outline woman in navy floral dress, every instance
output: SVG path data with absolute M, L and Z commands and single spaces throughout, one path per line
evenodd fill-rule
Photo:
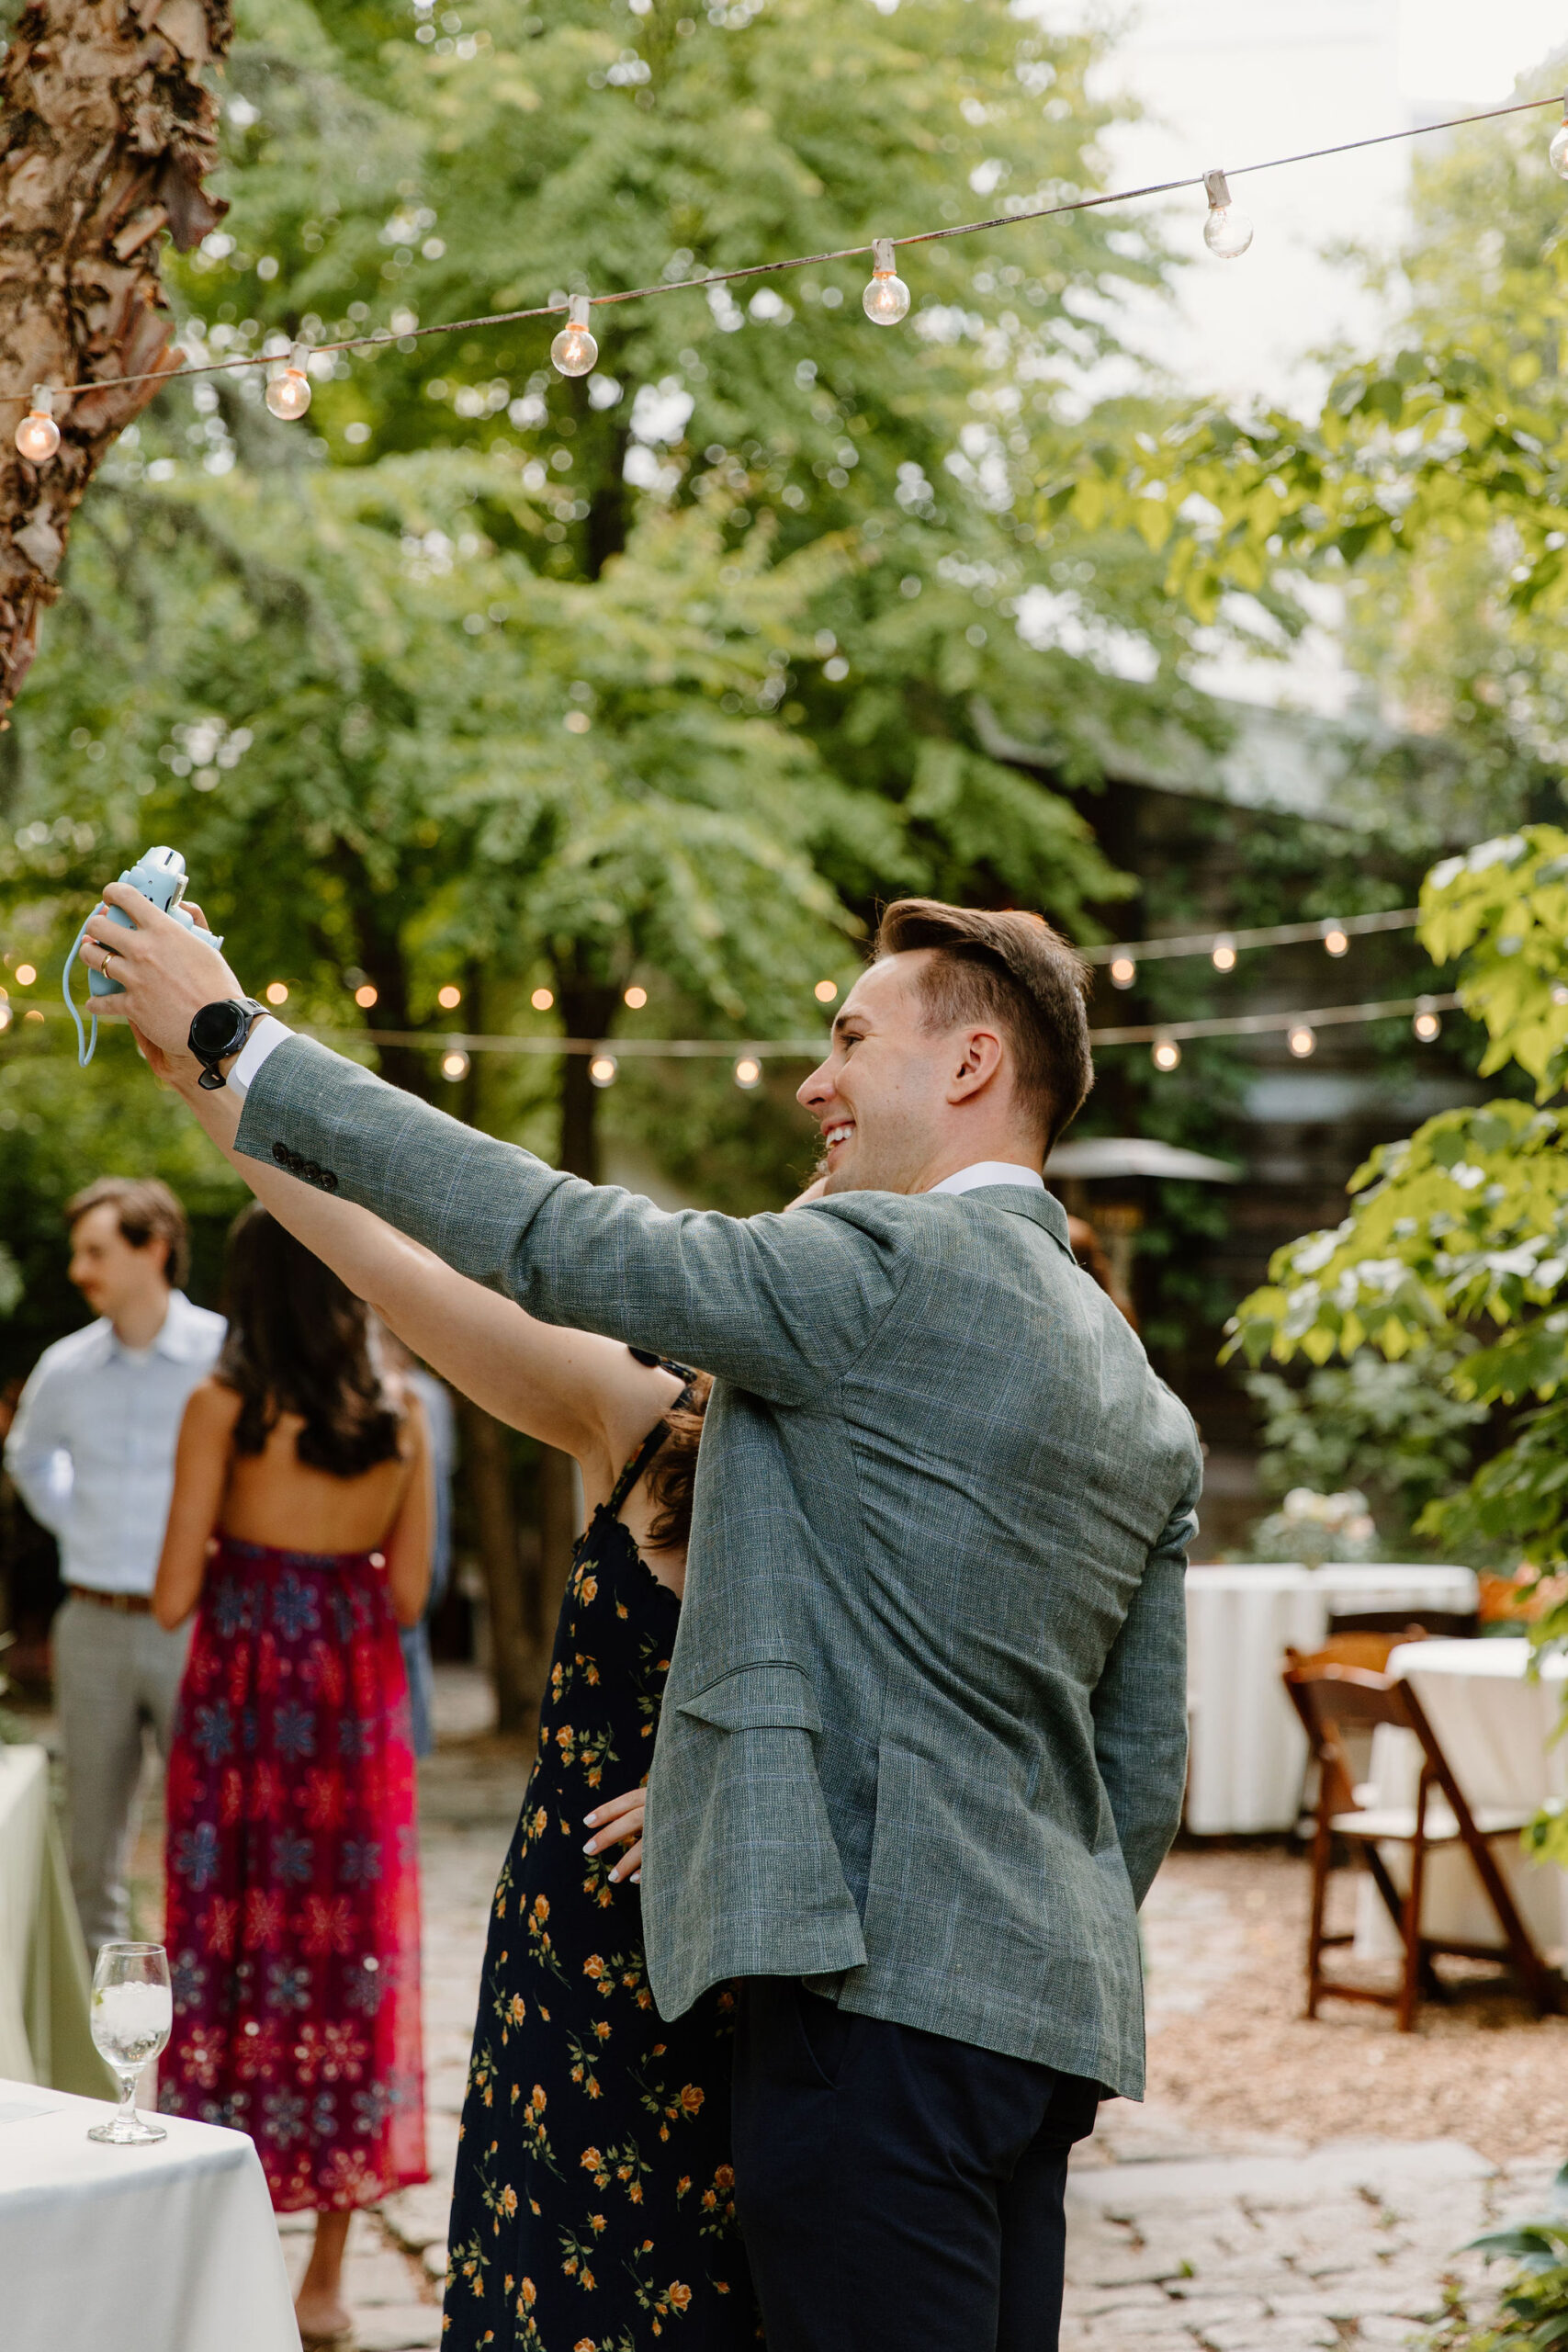
M 498 1419 L 577 1459 L 587 1515 L 561 1611 L 533 1775 L 495 1894 L 457 2166 L 443 2339 L 446 2352 L 653 2352 L 671 2339 L 690 2352 L 750 2352 L 762 2333 L 733 2210 L 729 2146 L 731 1995 L 718 1988 L 671 2026 L 660 2019 L 648 1986 L 637 1887 L 644 1789 L 678 1617 L 706 1380 L 603 1339 L 543 1326 L 362 1210 L 232 1150 L 239 1109 L 224 1089 L 192 1104 L 204 1125 L 264 1203 L 432 1368 Z
M 649 1531 L 654 1544 L 684 1537 L 699 1417 L 690 1387 L 637 1449 L 577 1543 L 540 1723 L 538 1755 L 495 1898 L 462 2130 L 451 2230 L 444 2345 L 452 2348 L 513 2345 L 558 2352 L 629 2352 L 670 2335 L 689 2352 L 723 2352 L 759 2342 L 761 2330 L 735 2220 L 729 2146 L 731 1993 L 716 1990 L 671 2025 L 661 2022 L 648 1988 L 632 1853 L 612 1864 L 607 1854 L 634 1815 L 604 1796 L 646 1778 L 678 1615 L 678 1594 L 650 1569 L 619 1512 L 641 1483 L 662 1509 Z

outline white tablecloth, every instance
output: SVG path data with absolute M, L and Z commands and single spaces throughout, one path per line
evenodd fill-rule
M 86 2129 L 110 2113 L 110 2105 L 0 2079 L 0 2341 L 8 2352 L 299 2352 L 290 2294 L 265 2180 L 252 2141 L 240 2133 L 169 2117 L 165 2142 L 119 2149 L 89 2142 Z
M 60 1838 L 51 1809 L 48 1755 L 39 1744 L 0 1745 L 0 2078 L 30 2079 L 91 2097 L 112 2092 L 113 2079 L 91 2043 L 89 2021 L 89 1971 Z
M 1292 1827 L 1299 1809 L 1306 1757 L 1305 1739 L 1280 1679 L 1287 1645 L 1310 1652 L 1325 1638 L 1329 1616 L 1352 1611 L 1467 1611 L 1477 1605 L 1476 1578 L 1466 1567 L 1376 1563 L 1371 1566 L 1194 1566 L 1188 1572 L 1189 1705 L 1192 1745 L 1186 1815 L 1187 1827 L 1200 1835 L 1276 1832 Z
M 1568 1690 L 1568 1658 L 1546 1657 L 1539 1682 L 1526 1678 L 1530 1646 L 1524 1638 L 1500 1637 L 1473 1642 L 1442 1640 L 1400 1647 L 1390 1657 L 1389 1671 L 1407 1678 L 1470 1804 L 1479 1806 L 1535 1807 L 1551 1795 L 1568 1795 L 1568 1743 L 1552 1743 Z M 1467 1852 L 1448 1849 L 1427 1854 L 1422 1923 L 1427 1933 L 1484 1945 L 1500 1945 L 1501 1931 Z M 1511 1838 L 1493 1846 L 1526 1923 L 1542 1950 L 1568 1945 L 1568 1873 L 1551 1864 L 1532 1864 Z M 1373 1736 L 1370 1781 L 1379 1804 L 1413 1804 L 1421 1759 L 1414 1734 L 1381 1725 Z M 1357 1951 L 1362 1956 L 1392 1956 L 1399 1947 L 1386 1911 L 1368 1879 L 1358 1890 Z M 1397 1886 L 1408 1885 L 1406 1850 L 1392 1844 L 1382 1849 Z

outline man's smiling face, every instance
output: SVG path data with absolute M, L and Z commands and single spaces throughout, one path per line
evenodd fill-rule
M 825 1150 L 819 1168 L 828 1193 L 874 1189 L 906 1193 L 921 1189 L 939 1137 L 955 1057 L 950 1032 L 927 1029 L 919 982 L 931 951 L 919 950 L 880 960 L 862 974 L 833 1024 L 831 1052 L 799 1090 L 797 1098 L 821 1127 Z

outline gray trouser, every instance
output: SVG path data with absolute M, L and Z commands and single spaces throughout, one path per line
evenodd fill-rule
M 189 1624 L 170 1634 L 149 1614 L 124 1614 L 70 1597 L 55 1619 L 52 1636 L 55 1693 L 62 1740 L 70 1824 L 69 1852 L 74 1894 L 89 1956 L 104 1942 L 126 1939 L 130 1926 L 128 1872 L 134 1826 L 132 1818 L 142 1761 L 143 1724 L 150 1724 L 166 1759 L 171 1722 L 189 1639 Z

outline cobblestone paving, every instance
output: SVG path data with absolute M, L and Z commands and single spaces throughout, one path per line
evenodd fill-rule
M 344 2282 L 362 2352 L 402 2352 L 438 2345 L 448 2206 L 491 1897 L 520 1805 L 529 1761 L 519 1747 L 481 1736 L 490 1711 L 488 1689 L 466 1668 L 439 1668 L 437 1726 L 442 1744 L 421 1769 L 421 1831 L 427 2139 L 431 2180 L 354 2218 Z M 286 2256 L 296 2282 L 308 2252 L 310 2219 L 303 2215 L 281 2220 Z
M 1310 2149 L 1282 2142 L 1220 2154 L 1191 2140 L 1173 2117 L 1111 2110 L 1069 2184 L 1068 2281 L 1062 2352 L 1296 2352 L 1314 2347 L 1402 2345 L 1440 2309 L 1443 2274 L 1477 2278 L 1480 2258 L 1454 2255 L 1482 2227 L 1544 2204 L 1553 2165 L 1535 2159 L 1497 2169 L 1458 2141 L 1348 2140 Z
M 1309 2347 L 1402 2346 L 1440 2309 L 1444 2276 L 1476 2282 L 1482 2261 L 1455 2252 L 1494 2221 L 1544 2208 L 1555 2164 L 1541 2157 L 1496 2166 L 1458 2139 L 1405 2140 L 1371 2135 L 1379 2103 L 1369 2090 L 1344 2107 L 1344 2136 L 1312 2146 L 1288 2138 L 1195 2129 L 1178 2108 L 1111 2102 L 1070 2175 L 1063 2352 L 1310 2352 Z M 1157 1881 L 1143 1913 L 1150 2033 L 1213 2002 L 1240 1968 L 1237 1905 L 1262 1905 L 1269 1897 L 1254 1887 L 1238 1897 L 1185 1870 L 1179 1856 Z M 1487 2065 L 1484 2038 L 1478 2035 L 1472 2060 L 1479 2075 Z
M 1178 2107 L 1111 2102 L 1072 2171 L 1063 2352 L 1294 2352 L 1403 2346 L 1440 2307 L 1443 2278 L 1479 2278 L 1480 2259 L 1455 2252 L 1492 2222 L 1543 2209 L 1555 2165 L 1545 2156 L 1495 2165 L 1458 2138 L 1407 2139 L 1371 2093 L 1346 2102 L 1343 2135 L 1316 2143 L 1194 2126 Z M 471 1669 L 442 1668 L 438 1707 L 443 1746 L 422 1771 L 427 2109 L 432 2181 L 354 2219 L 345 2279 L 362 2352 L 408 2352 L 438 2346 L 447 2204 L 490 1897 L 523 1793 L 527 1758 L 485 1735 L 489 1694 Z M 1157 1883 L 1144 1915 L 1151 2033 L 1219 2001 L 1238 1963 L 1238 1908 L 1270 1897 L 1218 1885 L 1177 1860 Z M 150 1787 L 137 1871 L 142 1930 L 155 1932 L 157 1790 Z M 280 2221 L 290 2272 L 297 2279 L 309 2245 L 309 2216 Z M 1472 2063 L 1484 2077 L 1487 2036 L 1478 2033 Z

